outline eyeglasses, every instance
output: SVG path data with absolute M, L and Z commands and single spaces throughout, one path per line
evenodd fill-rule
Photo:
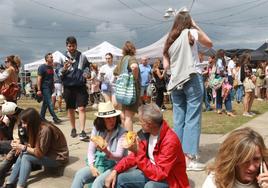
M 7 60 L 5 60 L 5 63 L 9 63 L 9 61 Z

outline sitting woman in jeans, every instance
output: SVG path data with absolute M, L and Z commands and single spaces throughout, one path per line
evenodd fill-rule
M 50 123 L 41 121 L 39 113 L 33 108 L 29 108 L 20 113 L 20 119 L 23 127 L 26 131 L 28 136 L 28 144 L 23 144 L 16 140 L 12 141 L 11 145 L 13 149 L 16 149 L 18 153 L 20 153 L 15 164 L 13 168 L 10 176 L 7 182 L 7 187 L 15 187 L 16 182 L 18 188 L 26 187 L 27 180 L 30 174 L 31 170 L 31 165 L 34 164 L 44 165 L 46 167 L 59 167 L 65 165 L 68 161 L 69 157 L 69 153 L 66 140 L 64 135 L 59 128 Z
M 121 144 L 124 138 L 123 136 L 126 131 L 121 127 L 121 123 L 120 116 L 121 111 L 115 109 L 110 101 L 105 103 L 99 103 L 98 109 L 98 113 L 94 114 L 98 117 L 94 121 L 94 127 L 91 134 L 91 139 L 95 136 L 101 136 L 107 143 L 103 147 L 97 146 L 96 142 L 90 141 L 89 144 L 87 158 L 88 165 L 80 170 L 76 173 L 71 188 L 83 188 L 84 184 L 92 183 L 92 187 L 95 188 L 103 187 L 105 178 L 116 163 L 118 161 L 122 158 L 125 152 Z

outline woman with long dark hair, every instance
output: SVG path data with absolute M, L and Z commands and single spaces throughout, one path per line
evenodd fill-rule
M 182 11 L 177 13 L 171 30 L 165 43 L 163 55 L 164 68 L 167 69 L 170 65 L 171 77 L 167 89 L 167 90 L 171 91 L 173 106 L 174 129 L 181 141 L 187 164 L 187 170 L 203 170 L 205 166 L 197 162 L 197 158 L 199 146 L 200 132 L 201 120 L 202 102 L 204 89 L 203 88 L 203 80 L 202 76 L 199 72 L 198 67 L 200 63 L 198 55 L 197 42 L 198 41 L 205 46 L 209 48 L 212 48 L 212 43 L 208 36 L 203 31 L 194 21 L 191 17 L 188 11 Z
M 86 184 L 93 183 L 92 186 L 94 188 L 103 187 L 105 178 L 110 172 L 114 165 L 122 158 L 125 153 L 125 151 L 122 146 L 122 143 L 124 138 L 123 136 L 126 131 L 121 127 L 121 122 L 120 115 L 121 111 L 115 110 L 111 102 L 109 101 L 105 103 L 99 103 L 98 112 L 94 114 L 97 116 L 93 123 L 94 127 L 91 134 L 92 139 L 89 144 L 87 156 L 87 166 L 81 169 L 77 172 L 75 176 L 71 188 L 82 188 Z M 103 141 L 108 144 L 104 144 L 102 147 L 95 143 L 93 137 L 97 137 Z
M 155 80 L 156 93 L 157 93 L 156 99 L 156 103 L 158 107 L 163 109 L 165 109 L 161 107 L 163 107 L 164 97 L 164 92 L 166 92 L 166 85 L 165 78 L 166 70 L 160 70 L 161 60 L 157 58 L 155 61 L 155 63 L 153 65 L 153 69 L 152 73 Z
M 57 167 L 64 166 L 68 161 L 69 157 L 69 153 L 66 140 L 64 135 L 59 128 L 50 123 L 42 121 L 38 112 L 33 108 L 29 108 L 20 113 L 20 119 L 23 127 L 28 136 L 28 143 L 21 143 L 17 140 L 12 141 L 11 145 L 13 149 L 16 149 L 19 156 L 13 168 L 10 176 L 7 182 L 7 187 L 14 187 L 17 181 L 17 187 L 21 188 L 27 186 L 27 180 L 30 174 L 31 170 L 31 164 L 37 164 L 42 165 L 46 167 Z

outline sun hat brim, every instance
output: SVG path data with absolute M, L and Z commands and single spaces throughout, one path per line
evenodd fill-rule
M 104 111 L 104 113 L 98 112 L 94 113 L 95 116 L 102 118 L 114 117 L 120 115 L 121 113 L 121 111 L 119 110 L 115 110 L 111 113 L 106 114 Z

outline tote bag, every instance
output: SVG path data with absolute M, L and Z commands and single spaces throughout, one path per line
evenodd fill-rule
M 136 101 L 136 95 L 135 82 L 134 77 L 132 73 L 128 71 L 128 64 L 129 56 L 127 56 L 124 61 L 123 64 L 123 68 L 121 72 L 121 73 L 116 81 L 116 90 L 115 94 L 117 102 L 124 105 L 130 105 L 135 103 Z

